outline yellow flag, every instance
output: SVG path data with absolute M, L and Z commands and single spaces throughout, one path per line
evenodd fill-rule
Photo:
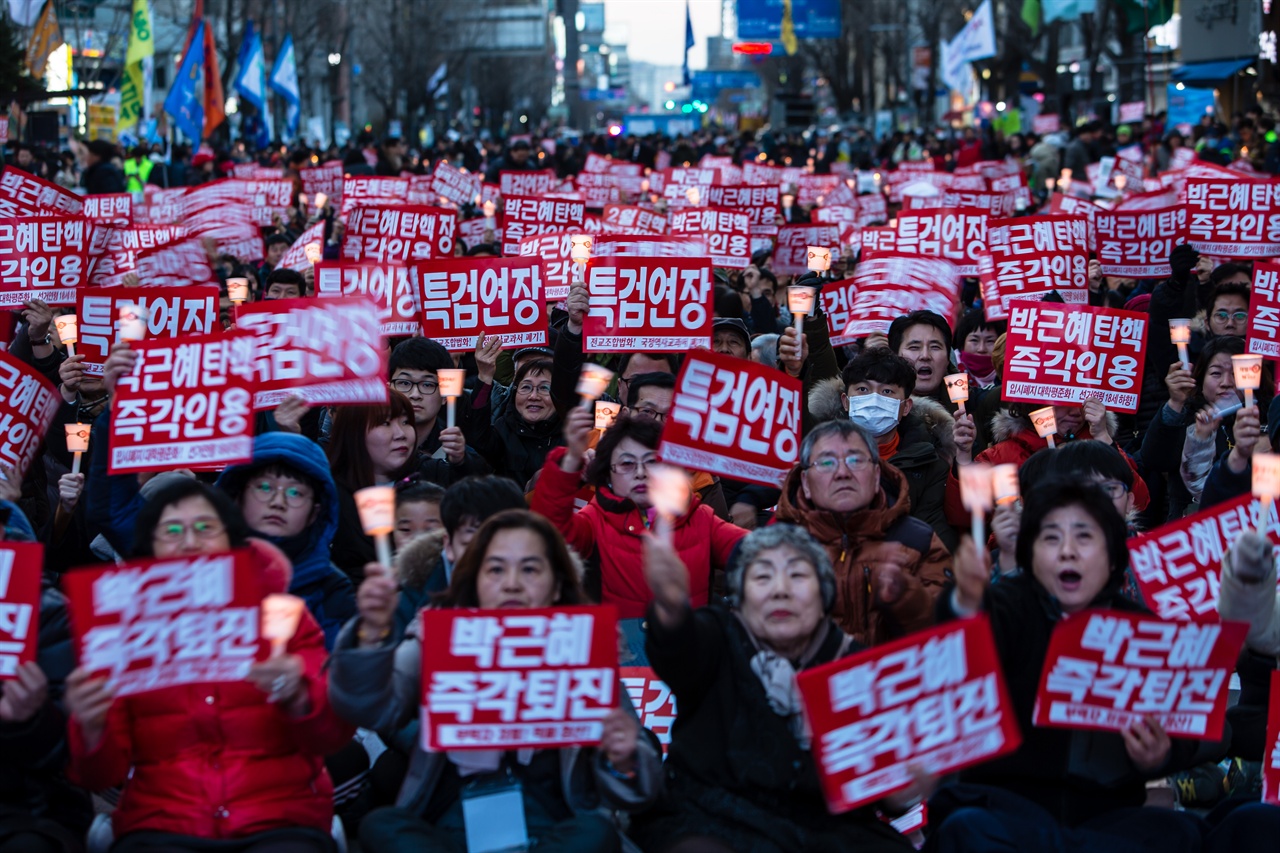
M 798 48 L 798 42 L 795 33 L 793 14 L 792 0 L 783 0 L 783 16 L 781 24 L 781 40 L 787 55 L 794 55 Z
M 122 129 L 134 126 L 142 115 L 145 88 L 143 61 L 154 56 L 154 44 L 147 0 L 133 0 L 130 34 L 123 80 L 121 87 L 121 104 L 117 127 Z
M 53 1 L 49 0 L 46 4 L 43 12 L 32 32 L 26 55 L 26 65 L 31 76 L 38 79 L 43 77 L 50 54 L 63 43 Z

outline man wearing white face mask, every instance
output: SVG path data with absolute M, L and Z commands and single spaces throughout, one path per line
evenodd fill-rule
M 944 507 L 949 466 L 946 448 L 953 457 L 953 420 L 943 407 L 929 398 L 914 397 L 916 372 L 911 363 L 883 346 L 865 352 L 847 364 L 839 380 L 822 383 L 810 394 L 809 405 L 816 421 L 847 417 L 877 437 L 879 457 L 902 471 L 907 481 L 911 515 L 929 524 L 948 549 L 954 549 L 958 543 L 956 531 L 947 521 Z

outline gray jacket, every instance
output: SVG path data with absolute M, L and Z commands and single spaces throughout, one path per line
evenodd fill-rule
M 376 731 L 385 738 L 399 730 L 418 711 L 420 699 L 421 648 L 416 619 L 404 634 L 395 630 L 380 647 L 359 649 L 356 633 L 358 617 L 343 626 L 329 660 L 328 690 L 331 706 L 345 721 Z M 603 755 L 593 748 L 569 747 L 559 749 L 564 800 L 575 812 L 598 811 L 606 815 L 613 810 L 640 811 L 655 802 L 662 788 L 661 755 L 642 731 L 637 743 L 636 778 L 628 783 L 606 771 Z M 420 815 L 426 807 L 445 768 L 446 754 L 442 752 L 427 753 L 417 744 L 395 805 Z M 619 686 L 621 706 L 634 717 L 635 711 L 625 690 Z

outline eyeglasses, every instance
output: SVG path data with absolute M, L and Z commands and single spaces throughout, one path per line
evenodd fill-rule
M 274 485 L 264 480 L 250 486 L 246 491 L 259 502 L 268 504 L 276 493 L 282 493 L 287 506 L 296 508 L 307 504 L 313 501 L 313 496 L 310 491 L 296 486 Z
M 871 457 L 858 452 L 852 452 L 843 457 L 825 456 L 817 459 L 810 463 L 809 468 L 814 469 L 823 474 L 831 475 L 836 473 L 842 461 L 851 472 L 863 469 L 869 465 L 872 461 Z
M 184 539 L 189 529 L 197 539 L 206 540 L 213 539 L 225 533 L 225 527 L 219 521 L 205 520 L 196 520 L 190 526 L 176 522 L 163 525 L 156 528 L 153 538 L 158 541 L 173 543 L 178 542 Z
M 651 407 L 645 406 L 641 407 L 639 406 L 633 409 L 634 413 L 639 416 L 661 422 L 665 420 L 666 414 Z
M 1129 491 L 1129 487 L 1121 481 L 1113 480 L 1099 481 L 1096 485 L 1113 500 L 1120 498 Z
M 536 385 L 526 382 L 517 387 L 517 393 L 522 395 L 529 396 L 536 394 L 543 396 L 550 396 L 552 386 L 548 383 L 541 383 Z
M 423 396 L 430 396 L 435 395 L 438 391 L 439 387 L 437 382 L 432 380 L 424 380 L 416 382 L 404 379 L 396 379 L 391 381 L 391 386 L 394 390 L 407 395 L 416 387 Z
M 1224 310 L 1214 312 L 1213 318 L 1223 323 L 1233 320 L 1238 323 L 1243 323 L 1247 321 L 1248 317 L 1247 312 L 1242 311 L 1232 312 L 1228 312 Z
M 643 467 L 647 470 L 650 466 L 656 465 L 658 461 L 656 457 L 647 457 L 641 460 L 629 458 L 624 458 L 618 462 L 610 466 L 612 472 L 625 475 L 632 475 L 636 473 L 639 468 Z

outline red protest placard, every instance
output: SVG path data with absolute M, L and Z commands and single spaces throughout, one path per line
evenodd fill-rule
M 987 227 L 987 253 L 980 258 L 979 275 L 983 288 L 984 306 L 988 320 L 1005 319 L 1008 315 L 1008 304 L 1015 299 L 1041 299 L 1055 293 L 1067 303 L 1085 303 L 1088 299 L 1088 269 L 1087 222 L 1083 216 L 1037 216 L 1005 220 L 992 220 Z
M 188 189 L 181 200 L 182 212 L 180 222 L 191 235 L 214 239 L 220 254 L 228 254 L 241 260 L 258 260 L 265 256 L 262 234 L 255 220 L 254 209 L 244 195 L 243 182 L 229 179 L 212 182 Z
M 609 204 L 621 201 L 623 196 L 616 177 L 610 174 L 589 173 L 584 172 L 577 175 L 574 181 L 574 185 L 577 191 L 581 195 L 586 206 L 595 209 L 602 208 Z
M 861 242 L 862 260 L 866 260 L 874 254 L 890 254 L 895 252 L 897 235 L 896 227 L 881 226 L 879 227 L 863 227 L 860 232 Z
M 442 160 L 436 167 L 431 178 L 431 192 L 433 196 L 443 198 L 460 207 L 470 204 L 475 204 L 477 197 L 482 196 L 482 176 L 459 169 Z
M 1049 215 L 1080 215 L 1085 216 L 1088 223 L 1088 244 L 1091 251 L 1097 251 L 1097 238 L 1095 224 L 1097 216 L 1103 212 L 1103 208 L 1087 200 L 1057 192 L 1053 194 L 1049 207 Z
M 1254 258 L 1280 255 L 1280 180 L 1241 180 L 1239 176 L 1207 178 L 1189 178 L 1186 183 L 1187 241 L 1200 252 L 1216 256 Z
M 137 305 L 140 317 L 147 318 L 149 338 L 171 339 L 191 335 L 207 335 L 218 331 L 219 289 L 212 284 L 169 288 L 86 288 L 79 291 L 77 305 L 79 327 L 77 353 L 84 356 L 83 364 L 87 375 L 100 375 L 111 347 L 119 340 L 119 310 L 126 305 Z
M 148 287 L 174 287 L 217 283 L 217 278 L 210 263 L 207 251 L 198 237 L 183 237 L 152 248 L 135 252 L 136 271 L 141 285 Z
M 461 258 L 412 265 L 411 273 L 421 304 L 423 333 L 452 351 L 473 351 L 480 332 L 501 339 L 504 349 L 547 345 L 547 331 L 541 260 L 535 257 L 521 256 L 512 258 Z
M 707 192 L 707 202 L 711 207 L 726 208 L 746 213 L 749 217 L 752 233 L 776 235 L 778 229 L 777 220 L 781 213 L 780 190 L 777 185 L 763 186 L 744 185 L 740 186 L 720 186 L 712 185 Z
M 0 356 L 0 462 L 10 463 L 16 470 L 18 481 L 24 478 L 62 401 L 57 389 L 35 368 L 5 351 Z
M 688 352 L 678 376 L 672 408 L 665 421 L 658 455 L 665 462 L 776 487 L 780 486 L 799 458 L 801 382 L 756 362 L 703 350 Z
M 1171 275 L 1169 257 L 1173 247 L 1183 242 L 1187 223 L 1185 207 L 1179 205 L 1156 209 L 1129 209 L 1098 212 L 1094 220 L 1098 257 L 1104 275 L 1138 278 L 1164 278 Z
M 502 197 L 506 199 L 512 196 L 540 196 L 554 191 L 560 182 L 553 169 L 518 171 L 510 171 L 504 170 L 499 172 L 499 186 Z
M 84 204 L 82 197 L 67 189 L 36 177 L 15 167 L 5 167 L 0 176 L 0 217 L 30 216 L 77 216 L 83 214 Z
M 0 681 L 16 678 L 18 666 L 36 659 L 39 628 L 39 612 L 43 558 L 43 545 L 39 543 L 13 542 L 0 542 Z
M 660 742 L 665 753 L 671 741 L 671 732 L 677 713 L 675 697 L 671 690 L 657 675 L 652 668 L 645 666 L 625 666 L 620 668 L 620 679 L 639 718 L 640 725 L 654 735 Z
M 320 262 L 315 266 L 315 292 L 317 297 L 363 296 L 379 307 L 381 334 L 386 336 L 416 335 L 420 328 L 420 305 L 409 269 L 406 265 L 345 262 Z
M 1245 529 L 1262 530 L 1274 543 L 1280 543 L 1280 528 L 1277 524 L 1275 505 L 1271 503 L 1267 518 L 1261 519 L 1261 503 L 1251 495 L 1243 495 L 1186 517 L 1178 519 L 1127 541 L 1131 567 L 1140 587 L 1143 599 L 1154 613 L 1162 619 L 1219 622 L 1218 605 L 1223 556 Z
M 358 205 L 374 205 L 395 208 L 407 203 L 410 184 L 408 177 L 344 176 L 342 183 L 340 214 L 345 217 Z
M 130 193 L 89 195 L 84 198 L 83 216 L 93 221 L 121 225 L 129 225 L 132 220 L 132 206 L 133 198 Z
M 784 167 L 763 165 L 753 161 L 748 161 L 743 163 L 743 183 L 750 186 L 779 186 L 785 182 Z
M 1269 692 L 1267 736 L 1263 762 L 1262 802 L 1280 806 L 1280 670 L 1272 671 Z
M 309 205 L 315 206 L 319 194 L 325 195 L 328 204 L 335 208 L 340 208 L 343 194 L 344 178 L 341 164 L 334 162 L 314 167 L 301 169 L 298 174 L 301 180 L 301 192 L 307 196 Z
M 879 193 L 865 194 L 858 196 L 859 225 L 865 227 L 879 223 L 886 223 L 888 219 L 888 209 L 885 197 Z
M 666 217 L 653 210 L 638 206 L 616 205 L 611 204 L 603 208 L 603 224 L 610 234 L 639 234 L 660 236 L 667 233 L 668 221 Z
M 503 254 L 508 255 L 518 255 L 520 242 L 526 238 L 543 234 L 582 229 L 585 215 L 585 204 L 579 201 L 559 200 L 525 196 L 504 196 L 505 200 L 503 215 Z
M 840 335 L 846 339 L 859 339 L 874 333 L 886 334 L 893 319 L 915 310 L 931 310 L 953 323 L 957 313 L 960 282 L 956 265 L 947 260 L 903 255 L 899 253 L 879 253 L 867 258 L 864 252 L 864 260 L 858 264 L 854 278 L 854 297 L 849 309 L 851 319 Z
M 1043 404 L 1081 403 L 1089 397 L 1099 397 L 1108 409 L 1136 413 L 1141 389 L 1148 319 L 1144 313 L 1087 306 L 1022 301 L 1010 303 L 1002 400 Z
M 671 234 L 678 236 L 699 236 L 705 241 L 713 266 L 736 269 L 744 269 L 750 264 L 749 218 L 745 213 L 707 207 L 675 210 L 671 215 Z
M 80 217 L 44 217 L 40 218 L 0 218 L 0 306 L 20 306 L 27 300 L 40 299 L 53 306 L 74 304 L 76 288 L 82 284 L 85 278 L 90 247 L 90 226 L 88 220 Z
M 839 246 L 840 238 L 838 226 L 829 224 L 799 224 L 779 226 L 772 268 L 776 274 L 801 275 L 808 271 L 807 250 L 809 246 L 817 246 L 835 249 Z
M 648 235 L 633 235 L 606 233 L 598 236 L 595 240 L 593 250 L 593 257 L 619 256 L 628 257 L 671 258 L 702 258 L 706 256 L 706 245 L 701 238 L 684 236 L 679 237 Z
M 540 748 L 597 744 L 603 735 L 603 720 L 619 703 L 617 613 L 613 606 L 486 611 L 425 608 L 421 611 L 422 655 L 422 746 L 426 750 Z
M 293 181 L 275 178 L 267 180 L 241 180 L 243 196 L 252 210 L 252 220 L 258 227 L 272 227 L 274 216 L 282 216 L 293 200 Z
M 457 213 L 440 207 L 360 203 L 349 212 L 342 248 L 343 260 L 389 263 L 452 257 L 457 233 Z
M 277 265 L 277 269 L 291 269 L 302 273 L 313 267 L 312 255 L 319 260 L 323 255 L 325 223 L 322 219 L 302 233 L 286 252 Z
M 1041 135 L 1059 132 L 1061 125 L 1059 114 L 1040 114 L 1032 119 L 1034 133 Z
M 1249 628 L 1245 623 L 1170 622 L 1138 614 L 1092 609 L 1061 619 L 1051 636 L 1035 704 L 1032 724 L 1039 726 L 1120 732 L 1149 714 L 1156 717 L 1170 736 L 1213 741 L 1222 738 L 1228 694 L 1228 682 Z
M 940 776 L 1014 751 L 1022 744 L 1017 719 L 1003 679 L 988 618 L 983 616 L 942 625 L 799 673 L 796 680 L 813 734 L 813 750 L 829 809 L 840 814 L 904 789 L 912 783 L 911 765 L 918 764 L 928 772 Z
M 1280 289 L 1280 263 L 1259 260 L 1253 264 L 1253 274 L 1249 304 L 1249 317 L 1246 352 L 1280 359 Z
M 117 698 L 180 685 L 243 682 L 255 660 L 266 655 L 266 645 L 260 641 L 260 604 L 262 597 L 248 550 L 225 553 L 131 561 L 118 565 L 85 567 L 63 574 L 62 585 L 67 597 L 79 665 L 94 677 L 107 676 Z
M 895 251 L 899 254 L 943 259 L 955 263 L 961 276 L 978 276 L 978 259 L 986 251 L 987 212 L 971 208 L 963 209 L 938 208 L 923 210 L 905 210 L 898 213 Z
M 853 342 L 855 338 L 845 337 L 844 333 L 852 318 L 852 309 L 856 296 L 857 288 L 855 279 L 851 278 L 824 283 L 819 295 L 822 309 L 827 319 L 828 331 L 833 346 L 842 346 Z
M 380 329 L 381 317 L 377 307 L 365 298 L 346 297 L 323 299 L 300 298 L 249 304 L 236 309 L 236 328 L 255 333 L 254 409 L 270 409 L 289 395 L 299 395 L 312 404 L 330 405 L 343 404 L 386 403 L 388 399 L 387 376 L 387 355 Z
M 589 310 L 584 325 L 584 352 L 621 352 L 643 350 L 684 352 L 694 347 L 710 347 L 714 317 L 712 278 L 710 261 L 704 258 L 669 258 L 663 259 L 596 255 L 588 264 L 586 277 L 589 293 Z
M 541 263 L 544 292 L 547 301 L 566 299 L 574 277 L 574 273 L 570 253 L 572 232 L 563 232 L 558 234 L 548 234 L 527 238 L 521 241 L 519 256 L 524 257 L 537 257 Z
M 829 194 L 839 185 L 843 183 L 842 176 L 833 174 L 819 175 L 806 174 L 801 176 L 798 183 L 796 203 L 803 207 L 810 207 L 823 203 L 825 197 Z
M 133 342 L 131 347 L 138 355 L 133 372 L 120 378 L 111 404 L 109 474 L 120 474 L 188 468 L 214 470 L 252 460 L 254 423 L 252 403 L 252 375 L 254 366 L 253 335 L 240 331 L 215 334 Z

